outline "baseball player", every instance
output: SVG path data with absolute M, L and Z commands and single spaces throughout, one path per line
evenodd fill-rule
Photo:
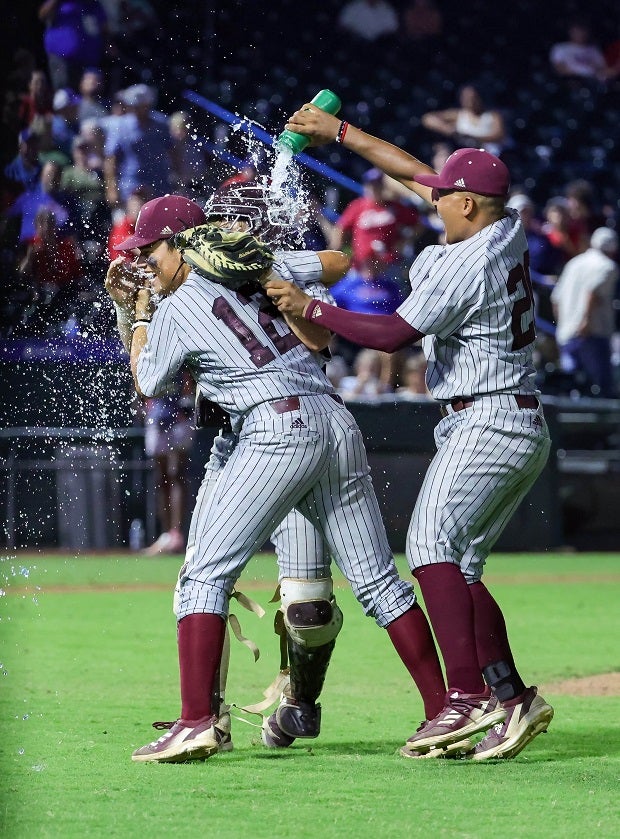
M 205 205 L 206 221 L 226 230 L 249 232 L 274 249 L 278 275 L 289 278 L 302 288 L 321 282 L 328 287 L 343 277 L 351 261 L 341 251 L 315 253 L 293 249 L 298 243 L 298 231 L 281 212 L 275 216 L 270 206 L 268 188 L 256 181 L 236 182 L 221 186 Z M 279 707 L 264 720 L 261 733 L 263 744 L 269 748 L 289 747 L 296 737 L 312 738 L 319 735 L 321 715 L 317 702 L 335 644 L 335 638 L 312 640 L 308 634 L 295 631 L 288 620 L 275 620 L 281 640 L 281 674 L 285 674 L 288 662 L 289 679 L 282 682 L 283 691 Z M 329 556 L 319 532 L 301 513 L 293 509 L 270 535 L 278 563 L 281 598 L 280 613 L 284 616 L 319 596 L 330 602 L 338 625 L 342 624 L 342 616 L 334 596 Z M 238 435 L 233 432 L 227 417 L 213 405 L 197 393 L 197 417 L 206 416 L 206 425 L 223 425 L 215 439 L 201 491 L 207 497 L 238 442 Z M 294 732 L 286 731 L 286 707 L 292 703 L 304 707 L 306 713 L 297 722 Z M 226 674 L 220 672 L 220 698 L 222 698 Z M 282 717 L 282 727 L 277 720 Z
M 200 491 L 195 505 L 177 603 L 181 715 L 159 739 L 133 752 L 132 760 L 158 762 L 201 760 L 230 747 L 230 718 L 221 714 L 217 690 L 229 598 L 244 566 L 293 507 L 315 525 L 362 606 L 387 632 L 424 698 L 427 717 L 432 704 L 440 708 L 443 678 L 427 618 L 416 602 L 411 585 L 398 577 L 371 481 L 362 436 L 351 414 L 334 392 L 314 354 L 326 347 L 331 333 L 297 317 L 280 318 L 259 288 L 248 281 L 265 275 L 273 265 L 273 254 L 248 234 L 223 232 L 207 224 L 201 207 L 180 196 L 164 196 L 146 203 L 142 209 L 133 235 L 118 247 L 138 252 L 136 272 L 121 257 L 111 263 L 105 285 L 116 306 L 119 332 L 128 352 L 138 395 L 155 396 L 183 367 L 189 370 L 203 395 L 227 411 L 239 440 L 210 493 Z M 309 647 L 326 645 L 335 638 L 341 623 L 328 592 L 319 586 L 313 594 L 281 591 L 288 631 Z M 305 729 L 306 708 L 293 702 L 279 709 L 278 723 L 294 736 Z M 235 291 L 219 283 L 223 276 L 241 279 Z M 149 275 L 149 287 L 140 287 L 135 278 L 140 269 Z
M 407 757 L 416 757 L 496 726 L 471 752 L 472 758 L 512 757 L 549 724 L 554 712 L 533 687 L 526 687 L 514 663 L 501 610 L 481 580 L 485 560 L 503 528 L 544 467 L 551 446 L 535 384 L 532 352 L 535 335 L 532 287 L 529 276 L 527 243 L 519 215 L 505 207 L 510 175 L 503 162 L 484 150 L 465 148 L 452 153 L 438 173 L 404 151 L 308 104 L 290 118 L 286 128 L 310 136 L 314 145 L 336 140 L 434 204 L 445 226 L 446 244 L 424 248 L 410 269 L 411 294 L 393 315 L 379 316 L 347 312 L 310 299 L 292 285 L 271 280 L 265 288 L 281 311 L 323 326 L 356 343 L 390 352 L 422 340 L 428 364 L 427 383 L 431 393 L 441 404 L 442 418 L 435 430 L 436 452 L 415 505 L 408 534 L 407 557 L 413 573 L 419 583 L 445 664 L 448 687 L 444 708 L 435 718 L 425 721 L 400 751 Z

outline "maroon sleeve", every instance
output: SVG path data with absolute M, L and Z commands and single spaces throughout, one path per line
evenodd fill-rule
M 350 341 L 365 347 L 387 352 L 394 352 L 419 341 L 424 335 L 411 327 L 399 314 L 379 315 L 360 313 L 346 310 L 314 300 L 308 307 L 304 315 L 305 319 L 324 327 Z

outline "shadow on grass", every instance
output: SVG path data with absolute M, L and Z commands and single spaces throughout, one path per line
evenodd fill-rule
M 591 758 L 620 757 L 620 730 L 610 728 L 602 732 L 600 727 L 585 728 L 581 726 L 578 730 L 552 730 L 547 734 L 541 734 L 513 760 L 539 763 Z M 381 741 L 345 741 L 336 743 L 323 740 L 319 739 L 306 745 L 299 741 L 288 749 L 266 749 L 257 744 L 257 750 L 252 755 L 253 759 L 270 760 L 288 760 L 311 755 L 315 753 L 325 757 L 332 755 L 341 757 L 357 755 L 385 757 L 387 755 L 399 756 L 399 744 L 391 745 Z M 464 759 L 449 761 L 461 765 L 480 765 L 480 763 Z M 484 761 L 484 763 L 500 763 L 507 762 L 500 759 Z

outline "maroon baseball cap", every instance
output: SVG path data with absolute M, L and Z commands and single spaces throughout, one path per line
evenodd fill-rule
M 482 149 L 464 148 L 454 152 L 449 156 L 438 174 L 424 174 L 413 177 L 415 182 L 437 189 L 444 189 L 462 191 L 469 191 L 480 195 L 491 196 L 507 196 L 510 185 L 510 176 L 508 168 L 499 158 Z
M 136 223 L 134 234 L 116 246 L 114 250 L 125 251 L 144 247 L 156 241 L 170 238 L 177 233 L 206 222 L 206 215 L 200 206 L 186 197 L 172 194 L 156 198 L 145 203 L 140 210 Z

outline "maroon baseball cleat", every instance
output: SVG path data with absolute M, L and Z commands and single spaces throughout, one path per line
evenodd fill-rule
M 220 751 L 230 751 L 233 747 L 230 732 L 230 716 L 226 713 L 218 717 L 214 715 L 186 726 L 180 719 L 174 722 L 157 722 L 152 725 L 157 729 L 169 729 L 158 739 L 133 752 L 131 760 L 141 762 L 168 762 L 172 763 L 204 760 Z
M 504 721 L 495 725 L 476 746 L 470 757 L 475 760 L 482 760 L 496 758 L 508 759 L 514 757 L 533 739 L 540 733 L 545 732 L 554 715 L 554 710 L 537 692 L 537 687 L 533 686 L 526 689 L 519 702 L 509 705 L 503 704 L 507 716 Z
M 481 694 L 468 694 L 456 689 L 451 689 L 447 692 L 444 709 L 433 719 L 422 724 L 413 736 L 409 738 L 403 748 L 407 751 L 417 750 L 427 751 L 433 748 L 443 748 L 463 740 L 473 734 L 487 730 L 506 717 L 506 710 L 502 708 L 494 694 L 488 690 Z
M 264 719 L 261 732 L 261 738 L 264 745 L 268 748 L 286 748 L 294 742 L 295 738 L 282 731 L 278 725 L 275 712 L 268 717 Z

